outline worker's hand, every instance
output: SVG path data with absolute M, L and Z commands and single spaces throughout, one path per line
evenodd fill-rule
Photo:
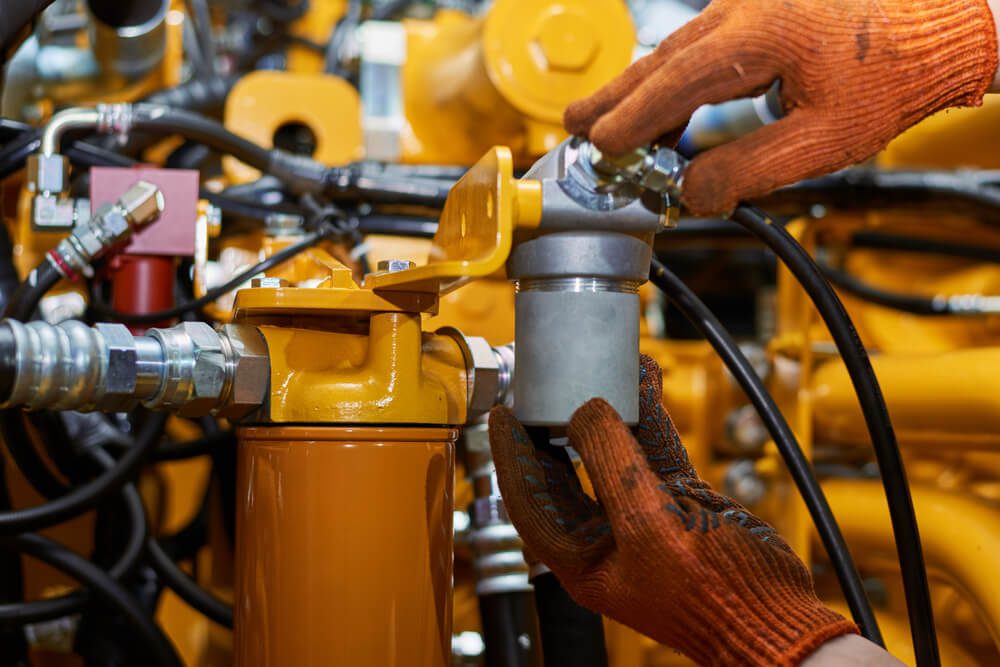
M 765 194 L 780 186 L 840 169 L 873 156 L 895 136 L 927 116 L 948 107 L 978 105 L 997 72 L 997 35 L 993 17 L 985 0 L 714 0 L 704 11 L 661 43 L 654 53 L 636 62 L 625 73 L 588 99 L 573 103 L 564 114 L 568 132 L 589 138 L 608 155 L 622 154 L 677 132 L 699 106 L 759 95 L 778 80 L 785 117 L 740 139 L 697 156 L 685 176 L 683 202 L 694 214 L 728 213 L 740 201 Z
M 572 467 L 556 448 L 536 449 L 525 430 L 507 408 L 496 408 L 490 415 L 489 432 L 500 487 L 509 515 L 531 554 L 547 565 L 577 602 L 679 650 L 700 663 L 715 665 L 795 665 L 829 639 L 857 631 L 855 625 L 824 606 L 816 597 L 810 573 L 774 530 L 729 498 L 714 492 L 696 473 L 662 404 L 661 369 L 647 356 L 641 362 L 640 421 L 634 436 L 611 406 L 602 399 L 592 399 L 574 414 L 568 430 L 570 444 L 580 453 L 599 500 L 595 501 L 584 493 Z

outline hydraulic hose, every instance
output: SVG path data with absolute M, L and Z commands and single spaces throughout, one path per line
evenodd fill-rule
M 158 445 L 166 419 L 166 415 L 152 412 L 141 426 L 134 445 L 110 468 L 90 482 L 72 489 L 68 493 L 46 503 L 29 508 L 0 512 L 0 535 L 9 535 L 47 528 L 69 519 L 92 508 L 111 493 L 119 489 L 133 477 L 148 454 Z
M 986 314 L 982 311 L 975 313 L 966 310 L 960 310 L 953 307 L 954 301 L 946 297 L 929 298 L 920 296 L 900 294 L 872 286 L 847 273 L 828 266 L 821 266 L 823 273 L 832 284 L 846 292 L 865 301 L 887 308 L 916 315 L 926 316 Z M 975 294 L 968 297 L 974 298 Z
M 540 664 L 541 656 L 540 647 L 531 641 L 531 637 L 537 637 L 534 593 L 530 591 L 498 593 L 478 596 L 481 622 L 485 647 L 485 667 L 536 667 Z
M 89 591 L 121 616 L 131 628 L 135 636 L 144 646 L 143 657 L 162 667 L 182 667 L 182 662 L 170 641 L 134 597 L 108 574 L 92 563 L 49 538 L 31 533 L 0 538 L 0 548 L 24 553 L 38 559 L 80 581 Z
M 16 624 L 20 625 L 51 620 L 80 612 L 93 599 L 86 588 L 78 591 L 56 597 L 24 602 L 0 604 L 0 625 Z M 122 489 L 121 495 L 128 518 L 128 540 L 121 554 L 107 573 L 116 581 L 121 581 L 132 572 L 142 556 L 147 534 L 146 514 L 140 497 L 133 484 L 127 484 Z
M 193 608 L 215 622 L 227 628 L 233 628 L 233 610 L 231 606 L 217 599 L 196 583 L 173 562 L 154 538 L 150 537 L 146 543 L 146 551 L 149 557 L 149 563 L 165 585 L 172 590 L 183 600 Z
M 780 452 L 788 470 L 799 491 L 810 514 L 836 574 L 852 616 L 866 638 L 882 646 L 884 642 L 879 629 L 876 618 L 845 540 L 810 464 L 782 413 L 738 345 L 718 319 L 687 285 L 655 258 L 651 262 L 650 279 L 709 342 L 743 390 L 757 411 Z
M 561 667 L 568 664 L 577 667 L 609 667 L 602 619 L 600 615 L 576 603 L 562 585 L 554 574 L 547 570 L 532 577 L 531 582 L 534 588 L 534 597 L 545 667 Z M 566 450 L 550 443 L 550 430 L 546 427 L 527 427 L 527 432 L 535 447 L 546 450 L 568 467 L 572 465 Z
M 0 16 L 0 57 L 7 59 L 16 47 L 25 36 L 30 25 L 41 12 L 49 6 L 55 0 L 20 0 L 16 2 L 4 3 L 3 11 Z
M 547 572 L 533 577 L 535 604 L 538 619 L 545 667 L 559 667 L 571 665 L 575 667 L 607 667 L 608 663 L 601 616 L 577 604 L 563 587 L 554 574 Z
M 919 667 L 932 667 L 940 664 L 932 607 L 921 543 L 905 469 L 883 395 L 866 351 L 845 308 L 815 262 L 796 240 L 782 227 L 774 223 L 762 212 L 748 205 L 739 205 L 730 217 L 768 245 L 792 273 L 809 296 L 826 324 L 846 366 L 859 400 L 872 441 L 888 503 L 897 548 L 915 652 Z

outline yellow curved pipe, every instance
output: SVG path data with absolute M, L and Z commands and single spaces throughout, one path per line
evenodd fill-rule
M 1000 578 L 996 574 L 996 558 L 1000 551 L 1000 507 L 970 497 L 915 484 L 911 489 L 926 561 L 933 576 L 940 576 L 956 587 L 980 613 L 996 645 L 1000 646 Z M 861 566 L 872 552 L 894 554 L 895 550 L 888 511 L 881 485 L 876 481 L 848 480 L 832 480 L 824 483 L 823 488 L 853 554 Z

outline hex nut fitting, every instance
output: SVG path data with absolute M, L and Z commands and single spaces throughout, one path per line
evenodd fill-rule
M 26 168 L 26 180 L 28 191 L 58 195 L 68 191 L 67 177 L 69 164 L 67 158 L 58 154 L 43 155 L 39 154 L 33 154 L 28 157 Z
M 652 191 L 667 194 L 673 197 L 679 197 L 681 191 L 686 161 L 676 151 L 669 149 L 659 149 L 652 154 L 644 164 L 643 172 L 639 180 L 639 184 Z
M 255 326 L 227 324 L 222 329 L 220 338 L 222 342 L 227 360 L 227 390 L 222 397 L 220 408 L 215 411 L 216 415 L 238 421 L 263 405 L 267 398 L 270 376 L 270 365 L 266 339 Z
M 104 375 L 104 391 L 95 408 L 105 411 L 125 411 L 135 406 L 137 402 L 135 394 L 137 383 L 138 352 L 135 338 L 126 326 L 120 324 L 98 323 L 93 327 L 105 344 L 107 362 Z
M 493 348 L 484 338 L 466 336 L 456 329 L 449 327 L 439 329 L 438 334 L 450 337 L 458 343 L 464 357 L 467 371 L 468 398 L 466 423 L 470 423 L 488 412 L 496 405 L 506 402 L 513 372 L 513 347 Z
M 217 406 L 226 386 L 226 363 L 219 335 L 209 324 L 200 322 L 185 322 L 168 329 L 150 329 L 146 335 L 157 340 L 162 347 L 165 366 L 160 390 L 143 404 L 150 408 L 175 410 L 180 416 L 200 416 L 209 414 Z

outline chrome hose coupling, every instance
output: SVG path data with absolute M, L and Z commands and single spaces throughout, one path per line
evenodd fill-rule
M 69 236 L 61 241 L 56 248 L 48 253 L 49 260 L 64 277 L 73 280 L 80 274 L 89 276 L 91 272 L 90 264 L 129 238 L 138 229 L 155 221 L 164 209 L 164 199 L 161 191 L 154 184 L 139 180 L 114 203 L 102 205 L 86 223 L 77 225 Z
M 25 323 L 8 318 L 0 322 L 0 344 L 11 348 L 0 350 L 0 374 L 13 380 L 2 406 L 40 409 L 119 412 L 128 410 L 141 403 L 151 409 L 168 410 L 184 416 L 218 415 L 232 419 L 242 418 L 261 406 L 266 398 L 270 369 L 266 343 L 256 327 L 245 325 L 227 325 L 218 330 L 202 322 L 186 322 L 170 328 L 152 329 L 144 336 L 134 336 L 124 325 L 103 323 L 90 327 L 74 319 L 53 325 L 40 321 Z
M 667 195 L 676 200 L 680 198 L 683 185 L 684 173 L 689 161 L 671 148 L 661 147 L 641 148 L 621 156 L 610 156 L 605 154 L 590 142 L 584 142 L 580 147 L 583 167 L 588 169 L 599 186 L 611 186 L 625 184 L 637 186 L 647 190 Z

